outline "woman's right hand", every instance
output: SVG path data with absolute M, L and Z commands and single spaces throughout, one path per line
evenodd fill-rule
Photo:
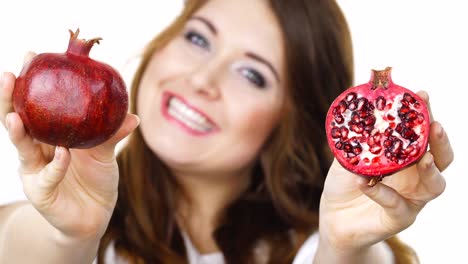
M 61 147 L 56 147 L 39 142 L 28 135 L 18 114 L 14 112 L 12 104 L 12 95 L 16 77 L 11 73 L 3 73 L 0 83 L 0 121 L 7 129 L 10 139 L 17 149 L 20 162 L 20 175 L 26 196 L 39 213 L 55 228 L 60 239 L 75 241 L 94 239 L 98 239 L 104 234 L 113 211 L 117 199 L 119 175 L 115 154 L 115 145 L 128 135 L 138 126 L 139 120 L 137 116 L 128 113 L 118 132 L 110 139 L 101 145 L 88 149 L 68 149 Z M 26 59 L 31 59 L 33 55 Z

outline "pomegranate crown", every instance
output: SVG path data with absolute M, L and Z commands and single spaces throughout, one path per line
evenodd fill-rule
M 378 88 L 388 89 L 389 85 L 392 83 L 391 76 L 391 67 L 387 67 L 383 70 L 378 70 L 372 69 L 372 72 L 370 82 L 372 84 L 371 89 L 374 90 Z
M 88 57 L 90 51 L 94 44 L 99 44 L 101 39 L 103 38 L 94 38 L 89 40 L 83 39 L 78 39 L 78 36 L 80 32 L 79 28 L 76 28 L 78 29 L 74 32 L 71 30 L 69 30 L 70 35 L 69 46 L 68 44 L 67 54 L 71 54 L 79 56 L 84 56 Z

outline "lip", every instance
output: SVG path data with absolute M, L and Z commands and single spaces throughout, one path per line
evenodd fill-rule
M 191 135 L 196 136 L 206 136 L 218 131 L 219 129 L 217 125 L 203 112 L 196 107 L 189 104 L 185 99 L 180 96 L 168 91 L 164 91 L 162 95 L 161 110 L 162 114 L 167 120 L 174 123 L 183 129 Z M 205 118 L 213 127 L 210 131 L 202 132 L 195 130 L 184 123 L 173 117 L 168 113 L 169 100 L 174 97 L 175 97 L 190 108 L 197 112 Z

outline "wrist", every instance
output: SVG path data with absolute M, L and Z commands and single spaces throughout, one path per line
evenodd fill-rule
M 57 229 L 52 226 L 51 225 L 50 238 L 58 247 L 68 248 L 83 247 L 91 247 L 94 245 L 98 245 L 102 236 L 97 233 L 93 234 L 88 234 L 83 236 L 77 237 L 68 235 Z
M 314 261 L 314 264 L 325 263 L 329 264 L 340 263 L 347 263 L 351 264 L 356 263 L 362 264 L 371 263 L 392 263 L 392 255 L 387 252 L 385 242 L 380 242 L 366 246 L 356 247 L 337 247 L 331 244 L 323 239 L 319 239 L 319 243 Z

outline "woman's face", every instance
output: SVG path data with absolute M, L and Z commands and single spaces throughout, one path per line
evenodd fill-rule
M 264 143 L 279 121 L 280 111 L 284 98 L 284 73 L 283 41 L 279 25 L 266 0 L 238 0 L 234 1 L 218 0 L 210 0 L 186 23 L 182 32 L 178 35 L 164 48 L 154 54 L 141 80 L 137 101 L 137 112 L 141 119 L 140 129 L 146 142 L 155 154 L 159 157 L 173 170 L 215 174 L 224 173 L 239 173 L 249 167 L 258 156 Z

